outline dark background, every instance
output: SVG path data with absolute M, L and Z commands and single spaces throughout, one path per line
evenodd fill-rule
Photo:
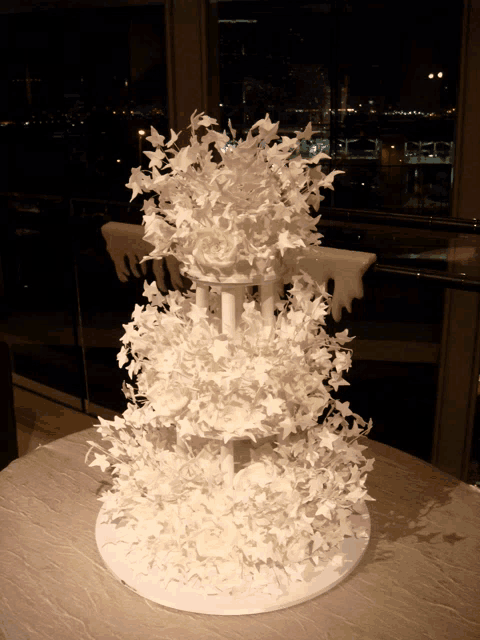
M 142 282 L 132 277 L 127 283 L 119 282 L 99 229 L 110 220 L 141 223 L 140 198 L 129 204 L 131 192 L 125 187 L 132 167 L 149 165 L 142 151 L 150 148 L 138 131 L 149 133 L 151 124 L 163 135 L 169 135 L 164 6 L 159 4 L 144 6 L 45 8 L 0 14 L 0 175 L 1 331 L 12 345 L 16 374 L 119 412 L 126 408 L 120 385 L 125 378 L 116 361 L 123 324 L 129 321 L 134 304 L 142 302 Z M 317 148 L 302 147 L 306 158 L 323 146 L 332 159 L 321 166 L 347 171 L 335 179 L 335 191 L 326 193 L 325 207 L 450 217 L 463 2 L 369 2 L 365 1 L 297 2 L 218 2 L 218 40 L 213 43 L 220 74 L 220 126 L 225 129 L 229 117 L 240 135 L 268 111 L 273 121 L 280 120 L 280 134 L 289 136 L 312 120 Z M 422 356 L 415 362 L 388 355 L 390 341 L 405 344 L 419 343 L 430 354 L 441 342 L 445 286 L 370 275 L 365 277 L 365 295 L 332 331 L 347 327 L 365 346 L 354 354 L 354 365 L 347 375 L 352 387 L 340 388 L 339 397 L 350 400 L 353 410 L 376 424 L 372 436 L 429 460 L 439 369 L 435 355 Z M 411 230 L 401 234 L 336 222 L 321 225 L 325 245 L 377 253 L 378 261 L 447 270 L 445 236 Z M 445 150 L 430 148 L 409 156 L 404 146 L 444 141 Z M 386 345 L 379 357 L 378 345 Z

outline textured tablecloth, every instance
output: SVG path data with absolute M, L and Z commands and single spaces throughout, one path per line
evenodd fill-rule
M 246 616 L 216 616 L 179 612 L 147 601 L 120 584 L 105 567 L 95 544 L 95 523 L 101 503 L 96 498 L 107 477 L 99 468 L 85 466 L 86 440 L 100 438 L 94 429 L 88 429 L 42 447 L 14 462 L 0 473 L 0 626 L 7 640 L 130 640 L 422 640 L 480 640 L 480 492 L 412 456 L 369 440 L 370 454 L 377 459 L 366 486 L 377 502 L 367 502 L 373 526 L 369 547 L 357 568 L 338 586 L 311 601 L 276 612 Z

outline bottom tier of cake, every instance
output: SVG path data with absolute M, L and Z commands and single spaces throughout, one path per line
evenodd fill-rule
M 178 610 L 215 615 L 240 615 L 260 613 L 286 608 L 313 598 L 329 590 L 345 578 L 356 566 L 366 550 L 370 536 L 370 518 L 365 502 L 357 505 L 349 518 L 353 531 L 362 531 L 362 537 L 346 536 L 337 548 L 332 548 L 321 561 L 314 562 L 310 559 L 302 562 L 291 562 L 283 566 L 272 561 L 260 564 L 256 573 L 242 576 L 242 562 L 236 560 L 233 548 L 231 559 L 211 565 L 207 579 L 200 580 L 193 575 L 186 582 L 180 578 L 178 573 L 166 574 L 165 569 L 155 565 L 141 568 L 142 549 L 135 545 L 134 529 L 109 522 L 104 509 L 100 511 L 96 525 L 96 538 L 99 551 L 106 565 L 121 582 L 139 595 L 159 604 Z M 168 549 L 168 544 L 175 541 L 164 541 Z

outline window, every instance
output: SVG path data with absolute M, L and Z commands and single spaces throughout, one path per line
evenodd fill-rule
M 346 175 L 338 177 L 329 205 L 341 208 L 390 210 L 448 216 L 453 175 L 454 141 L 461 32 L 462 3 L 440 2 L 373 3 L 366 0 L 292 3 L 265 0 L 261 2 L 243 1 L 222 1 L 218 2 L 220 79 L 220 103 L 224 128 L 229 118 L 237 129 L 247 129 L 268 111 L 273 121 L 280 120 L 282 132 L 288 133 L 304 127 L 310 120 L 317 134 L 302 152 L 310 156 L 321 150 L 333 157 L 327 168 L 344 168 Z
M 32 195 L 19 207 L 5 203 L 2 260 L 10 318 L 1 328 L 16 336 L 17 361 L 27 375 L 53 381 L 66 391 L 97 404 L 123 410 L 116 356 L 121 325 L 128 321 L 134 301 L 141 301 L 141 280 L 119 281 L 98 231 L 101 223 L 109 219 L 138 223 L 141 217 L 124 186 L 132 167 L 146 162 L 141 153 L 148 148 L 142 134 L 152 123 L 161 133 L 184 128 L 194 108 L 218 118 L 225 129 L 229 117 L 238 130 L 245 130 L 268 111 L 287 134 L 304 127 L 310 119 L 319 133 L 302 150 L 303 155 L 324 151 L 332 157 L 323 167 L 346 170 L 322 204 L 321 228 L 326 246 L 374 252 L 384 267 L 409 267 L 460 280 L 479 273 L 475 236 L 388 224 L 394 214 L 407 221 L 409 215 L 472 220 L 478 212 L 478 129 L 475 114 L 480 111 L 477 79 L 478 11 L 472 4 L 406 0 L 402 3 L 334 0 L 319 2 L 179 0 L 148 4 L 115 2 L 103 10 L 68 9 L 63 1 L 52 2 L 50 10 L 4 15 L 0 19 L 1 42 L 13 46 L 18 55 L 2 58 L 2 75 L 0 144 L 8 161 L 1 172 L 3 189 Z M 475 289 L 460 291 L 434 280 L 371 273 L 365 279 L 365 295 L 332 331 L 347 328 L 355 336 L 350 399 L 354 410 L 375 417 L 378 437 L 432 461 L 443 469 L 466 479 L 472 440 L 480 347 L 478 340 L 479 297 Z M 44 261 L 48 219 L 58 222 L 57 237 L 64 243 L 63 231 L 72 230 L 77 249 L 59 257 L 50 243 L 52 259 Z M 95 125 L 65 117 L 61 128 L 53 127 L 44 105 L 55 95 L 61 113 L 88 113 Z M 50 28 L 47 16 L 61 5 L 65 28 L 60 35 Z M 85 21 L 85 39 L 68 30 L 82 11 Z M 59 51 L 67 52 L 57 74 L 47 71 Z M 83 53 L 89 47 L 96 51 L 96 63 L 89 66 Z M 384 217 L 379 225 L 361 217 L 366 212 Z M 419 450 L 409 449 L 418 434 Z

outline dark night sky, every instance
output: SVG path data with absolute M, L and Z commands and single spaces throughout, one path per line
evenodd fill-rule
M 220 51 L 220 59 L 232 46 L 231 37 L 233 32 L 243 43 L 250 60 L 241 58 L 235 68 L 230 60 L 223 83 L 235 77 L 241 79 L 243 63 L 247 73 L 256 73 L 259 81 L 267 66 L 281 77 L 281 68 L 288 60 L 294 64 L 317 64 L 326 68 L 338 70 L 340 83 L 348 73 L 350 95 L 384 95 L 388 102 L 398 103 L 423 89 L 419 74 L 430 65 L 434 71 L 444 70 L 444 82 L 454 103 L 459 54 L 462 3 L 433 0 L 405 0 L 401 3 L 350 0 L 351 12 L 346 1 L 295 3 L 277 0 L 219 2 L 218 19 L 257 19 L 257 25 L 228 25 L 220 23 L 220 33 L 228 34 Z M 138 8 L 137 22 L 146 26 L 139 30 L 136 49 L 129 48 L 129 30 L 127 14 L 131 20 L 132 9 L 115 8 L 102 11 L 63 11 L 64 25 L 62 29 L 54 28 L 49 20 L 50 11 L 10 16 L 8 69 L 3 68 L 3 76 L 21 76 L 27 60 L 32 73 L 49 80 L 52 98 L 61 98 L 64 92 L 73 92 L 80 76 L 87 78 L 92 94 L 101 97 L 112 92 L 131 74 L 133 81 L 140 80 L 149 61 L 140 55 L 143 47 L 153 66 L 164 67 L 161 25 L 151 21 L 164 12 L 158 7 Z M 149 21 L 151 34 L 148 38 L 145 29 Z M 0 20 L 5 27 L 5 15 Z
M 404 80 L 411 74 L 410 68 L 430 62 L 435 69 L 441 69 L 452 78 L 451 87 L 455 85 L 458 72 L 459 46 L 461 31 L 462 2 L 451 2 L 432 0 L 393 2 L 369 2 L 365 0 L 351 0 L 351 12 L 345 9 L 346 2 L 336 2 L 344 9 L 337 11 L 338 21 L 335 16 L 334 2 L 297 2 L 292 12 L 292 3 L 274 0 L 258 2 L 219 2 L 219 20 L 239 18 L 258 19 L 263 28 L 257 30 L 263 34 L 264 48 L 274 52 L 274 57 L 280 59 L 289 53 L 293 56 L 293 62 L 334 65 L 350 75 L 350 92 L 354 95 L 378 95 L 380 91 L 395 102 L 399 100 L 401 93 L 410 91 Z M 300 34 L 292 43 L 289 38 L 289 29 Z M 253 34 L 253 28 L 246 25 L 241 28 Z M 256 42 L 256 48 L 263 48 L 262 43 Z

